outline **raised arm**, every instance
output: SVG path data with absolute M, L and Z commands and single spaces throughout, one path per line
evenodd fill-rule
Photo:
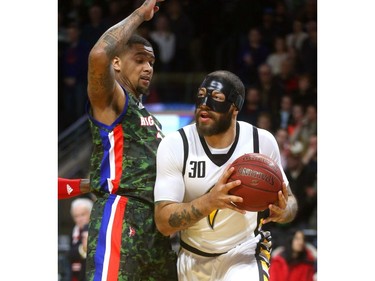
M 155 4 L 165 0 L 146 0 L 144 3 L 125 19 L 108 29 L 99 39 L 90 52 L 88 62 L 88 95 L 93 111 L 94 117 L 100 121 L 109 124 L 113 122 L 122 108 L 125 102 L 125 97 L 121 88 L 116 81 L 115 72 L 112 66 L 113 59 L 120 54 L 130 37 L 142 22 L 150 20 L 159 9 Z

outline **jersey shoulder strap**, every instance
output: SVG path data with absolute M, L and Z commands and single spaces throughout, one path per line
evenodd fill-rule
M 259 140 L 258 131 L 257 127 L 253 126 L 253 141 L 254 153 L 259 153 Z
M 188 155 L 189 150 L 188 143 L 185 131 L 184 132 L 183 128 L 181 128 L 177 131 L 179 132 L 181 136 L 183 141 L 184 151 L 184 156 L 183 167 L 182 174 L 185 175 L 186 163 Z

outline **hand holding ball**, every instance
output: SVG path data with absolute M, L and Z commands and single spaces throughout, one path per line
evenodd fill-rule
M 281 171 L 278 165 L 272 159 L 265 155 L 257 153 L 249 153 L 241 156 L 234 161 L 231 166 L 235 168 L 228 181 L 241 180 L 241 185 L 233 188 L 228 193 L 234 195 L 244 198 L 242 203 L 236 203 L 236 206 L 243 210 L 252 211 L 262 211 L 268 208 L 269 204 L 275 203 L 278 199 L 278 191 L 282 189 L 283 179 Z

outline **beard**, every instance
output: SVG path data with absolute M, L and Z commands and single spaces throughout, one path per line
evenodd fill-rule
M 136 87 L 136 91 L 141 97 L 141 95 L 144 96 L 148 96 L 149 94 L 149 88 L 141 87 L 142 86 L 138 86 Z
M 226 113 L 220 113 L 219 116 L 214 116 L 210 114 L 210 118 L 214 121 L 214 123 L 209 125 L 201 124 L 200 125 L 199 120 L 200 112 L 199 114 L 197 109 L 195 113 L 195 118 L 197 130 L 199 135 L 204 136 L 211 136 L 220 134 L 225 132 L 230 128 L 232 120 L 232 116 L 233 108 Z

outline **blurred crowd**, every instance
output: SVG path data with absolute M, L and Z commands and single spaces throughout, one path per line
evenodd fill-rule
M 154 68 L 156 74 L 207 72 L 220 69 L 226 69 L 238 74 L 247 87 L 256 87 L 260 92 L 260 108 L 256 108 L 255 112 L 264 111 L 275 112 L 280 107 L 282 96 L 287 95 L 293 97 L 293 103 L 316 103 L 317 63 L 317 0 L 202 0 L 198 1 L 186 0 L 168 0 L 162 3 L 162 8 L 151 21 L 142 24 L 138 32 L 153 44 L 157 59 Z M 131 0 L 60 0 L 58 4 L 58 75 L 59 113 L 65 118 L 59 118 L 59 131 L 63 130 L 83 114 L 87 100 L 86 93 L 87 60 L 89 51 L 104 31 L 130 14 L 143 1 Z M 164 103 L 174 103 L 188 100 L 180 93 L 168 93 L 168 85 L 160 90 L 156 89 L 150 97 Z M 250 119 L 254 119 L 254 106 L 249 94 L 248 106 L 243 115 L 250 115 Z M 192 103 L 194 93 L 190 94 Z
M 268 130 L 274 134 L 279 145 L 284 169 L 290 181 L 290 185 L 299 203 L 298 215 L 292 223 L 285 225 L 270 225 L 276 233 L 286 233 L 291 229 L 317 229 L 317 0 L 305 0 L 167 0 L 162 3 L 162 8 L 152 20 L 141 25 L 138 32 L 153 44 L 157 60 L 154 67 L 155 73 L 182 73 L 201 72 L 206 73 L 220 69 L 227 69 L 237 74 L 246 85 L 246 101 L 238 119 Z M 106 29 L 123 19 L 144 1 L 134 0 L 61 0 L 58 4 L 58 53 L 59 133 L 85 113 L 87 75 L 87 60 L 89 51 Z M 177 103 L 183 100 L 180 93 L 169 94 L 157 90 L 153 93 L 161 103 Z M 275 234 L 275 246 L 286 244 L 282 239 L 283 235 Z M 312 242 L 316 247 L 316 239 Z

